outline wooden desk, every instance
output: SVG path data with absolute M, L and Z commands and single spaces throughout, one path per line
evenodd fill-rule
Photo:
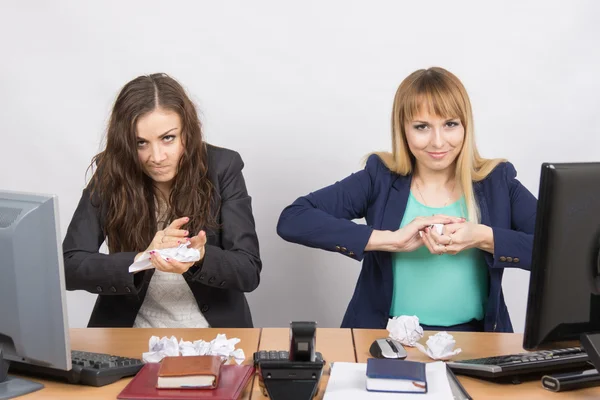
M 596 399 L 600 398 L 600 387 L 584 389 L 575 391 L 555 393 L 543 389 L 539 380 L 532 381 L 519 384 L 501 384 L 493 383 L 483 380 L 457 375 L 460 381 L 470 395 L 475 399 L 511 398 L 520 399 Z M 457 360 L 477 358 L 524 352 L 522 345 L 523 334 L 489 333 L 451 332 L 456 341 L 456 348 L 461 348 L 462 352 L 453 359 Z M 369 348 L 373 341 L 380 338 L 387 337 L 388 332 L 384 330 L 353 329 L 354 338 L 356 349 L 357 362 L 364 363 L 370 357 Z M 432 360 L 415 348 L 406 347 L 408 354 L 408 360 L 428 362 Z M 425 332 L 425 337 L 420 341 L 423 345 L 430 336 L 437 332 Z
M 143 352 L 148 352 L 148 342 L 151 336 L 166 337 L 174 336 L 179 340 L 193 341 L 202 339 L 208 341 L 213 340 L 218 333 L 226 334 L 228 338 L 238 337 L 241 341 L 235 348 L 242 348 L 246 356 L 246 364 L 252 363 L 252 356 L 258 347 L 260 332 L 259 328 L 249 329 L 217 328 L 201 329 L 151 329 L 116 328 L 112 329 L 70 329 L 71 349 L 78 350 L 105 353 L 128 357 L 141 358 Z M 37 399 L 114 399 L 132 378 L 123 379 L 113 384 L 97 388 L 86 386 L 65 384 L 41 379 L 25 377 L 45 384 L 45 388 L 41 390 L 19 398 L 24 400 Z M 241 399 L 249 399 L 251 392 L 251 384 L 249 384 Z
M 73 349 L 141 358 L 142 353 L 148 350 L 148 341 L 151 336 L 172 336 L 189 341 L 214 339 L 218 333 L 225 333 L 228 338 L 235 337 L 242 339 L 237 347 L 244 350 L 246 357 L 245 364 L 251 364 L 253 353 L 258 350 L 287 350 L 289 345 L 289 328 L 235 329 L 127 329 L 71 329 L 71 345 Z M 316 399 L 322 399 L 329 377 L 329 364 L 334 361 L 365 362 L 370 356 L 368 350 L 373 340 L 387 336 L 387 330 L 380 330 L 317 328 L 317 350 L 322 353 L 327 363 L 321 379 L 319 393 Z M 600 387 L 561 393 L 553 393 L 542 388 L 538 380 L 517 385 L 493 383 L 478 379 L 463 376 L 459 376 L 460 381 L 473 398 L 566 399 L 574 398 L 585 399 L 600 398 Z M 454 332 L 453 335 L 462 351 L 455 359 L 466 359 L 522 352 L 522 334 L 481 333 Z M 121 380 L 113 384 L 98 388 L 78 385 L 73 385 L 32 378 L 43 383 L 46 387 L 40 391 L 21 397 L 26 400 L 33 399 L 114 399 L 132 378 Z M 254 378 L 241 398 L 259 400 L 265 399 L 260 390 L 258 378 Z M 431 360 L 415 348 L 407 348 L 409 360 L 426 362 Z M 424 342 L 433 332 L 426 332 Z
M 321 328 L 317 328 L 316 341 L 316 350 L 322 353 L 326 363 L 319 385 L 319 391 L 316 399 L 321 400 L 329 378 L 329 367 L 331 362 L 337 361 L 356 362 L 352 334 L 351 329 Z M 289 350 L 289 328 L 263 328 L 260 340 L 259 350 Z M 252 392 L 252 399 L 268 399 L 262 393 L 259 384 L 259 380 L 256 376 Z M 247 354 L 247 358 L 252 355 Z

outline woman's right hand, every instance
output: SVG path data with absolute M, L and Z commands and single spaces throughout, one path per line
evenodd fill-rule
M 189 221 L 189 217 L 183 217 L 175 220 L 166 228 L 157 232 L 145 252 L 162 249 L 178 247 L 181 244 L 189 241 L 189 231 L 181 229 L 180 228 Z M 136 259 L 144 253 L 138 253 L 139 254 L 134 258 Z
M 434 224 L 443 224 L 460 223 L 465 222 L 464 218 L 455 217 L 443 215 L 436 215 L 425 217 L 418 217 L 403 227 L 395 231 L 382 231 L 374 230 L 364 251 L 411 252 L 424 245 L 423 239 L 420 234 L 425 228 Z

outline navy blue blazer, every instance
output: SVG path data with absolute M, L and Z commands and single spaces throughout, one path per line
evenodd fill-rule
M 411 185 L 412 175 L 403 176 L 390 171 L 377 155 L 371 155 L 364 169 L 334 184 L 299 198 L 292 204 L 284 209 L 278 221 L 277 232 L 284 240 L 311 247 L 338 252 L 354 259 L 364 261 L 355 290 L 342 322 L 342 328 L 385 328 L 389 317 L 393 290 L 392 253 L 388 252 L 364 250 L 374 229 L 395 231 L 399 228 L 407 203 Z M 512 164 L 505 162 L 500 164 L 482 181 L 474 183 L 475 196 L 480 208 L 481 223 L 493 228 L 494 244 L 494 255 L 484 251 L 489 273 L 489 295 L 484 322 L 484 331 L 512 332 L 513 328 L 504 299 L 501 285 L 504 268 L 530 269 L 537 202 L 536 198 L 516 178 L 516 170 Z M 366 225 L 356 223 L 351 220 L 365 218 Z

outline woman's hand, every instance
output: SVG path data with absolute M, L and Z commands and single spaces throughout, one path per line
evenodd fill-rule
M 457 224 L 449 224 L 444 226 L 442 234 L 438 234 L 434 229 L 426 228 L 423 236 L 424 242 L 427 247 L 432 254 L 456 254 L 464 250 L 471 248 L 476 248 L 493 253 L 493 232 L 491 228 L 485 225 L 468 222 Z
M 168 272 L 180 274 L 184 273 L 196 263 L 194 262 L 180 262 L 176 260 L 168 258 L 163 259 L 160 254 L 154 251 L 150 251 L 150 261 L 155 268 L 164 272 Z M 204 231 L 200 231 L 199 234 L 189 239 L 190 243 L 188 247 L 198 249 L 200 253 L 200 261 L 203 260 L 205 253 L 206 235 Z
M 189 232 L 180 228 L 188 222 L 189 222 L 189 217 L 183 217 L 173 221 L 166 229 L 158 231 L 155 235 L 152 241 L 145 252 L 162 249 L 178 247 L 180 244 L 185 243 L 189 240 L 188 236 Z
M 424 244 L 424 240 L 419 232 L 422 232 L 428 227 L 434 224 L 452 224 L 459 225 L 465 221 L 464 218 L 453 217 L 442 215 L 436 215 L 427 217 L 418 217 L 402 228 L 395 231 L 380 231 L 374 230 L 364 251 L 412 252 Z
M 155 235 L 151 243 L 145 251 L 150 253 L 150 261 L 155 268 L 165 272 L 169 272 L 182 274 L 188 270 L 195 262 L 180 262 L 176 260 L 168 258 L 164 259 L 155 251 L 158 250 L 177 247 L 182 244 L 189 242 L 189 248 L 194 248 L 200 250 L 200 261 L 204 258 L 206 239 L 206 235 L 204 231 L 200 231 L 197 236 L 188 237 L 189 231 L 181 229 L 190 219 L 187 217 L 183 217 L 173 221 L 168 227 L 163 230 L 158 231 Z M 144 253 L 140 253 L 135 257 L 137 258 Z

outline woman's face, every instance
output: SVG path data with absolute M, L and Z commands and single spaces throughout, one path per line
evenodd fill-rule
M 406 121 L 404 127 L 409 148 L 416 160 L 418 168 L 423 169 L 424 168 L 433 171 L 443 171 L 453 166 L 454 163 L 462 148 L 465 135 L 465 130 L 459 118 L 441 118 L 428 113 L 425 107 L 421 107 L 421 111 L 416 115 L 412 121 Z
M 178 171 L 179 162 L 184 150 L 182 139 L 181 124 L 181 120 L 179 116 L 176 112 L 169 110 L 158 108 L 153 111 L 144 115 L 138 119 L 136 127 L 137 137 L 137 146 L 138 156 L 146 174 L 160 187 L 170 190 L 173 181 Z

